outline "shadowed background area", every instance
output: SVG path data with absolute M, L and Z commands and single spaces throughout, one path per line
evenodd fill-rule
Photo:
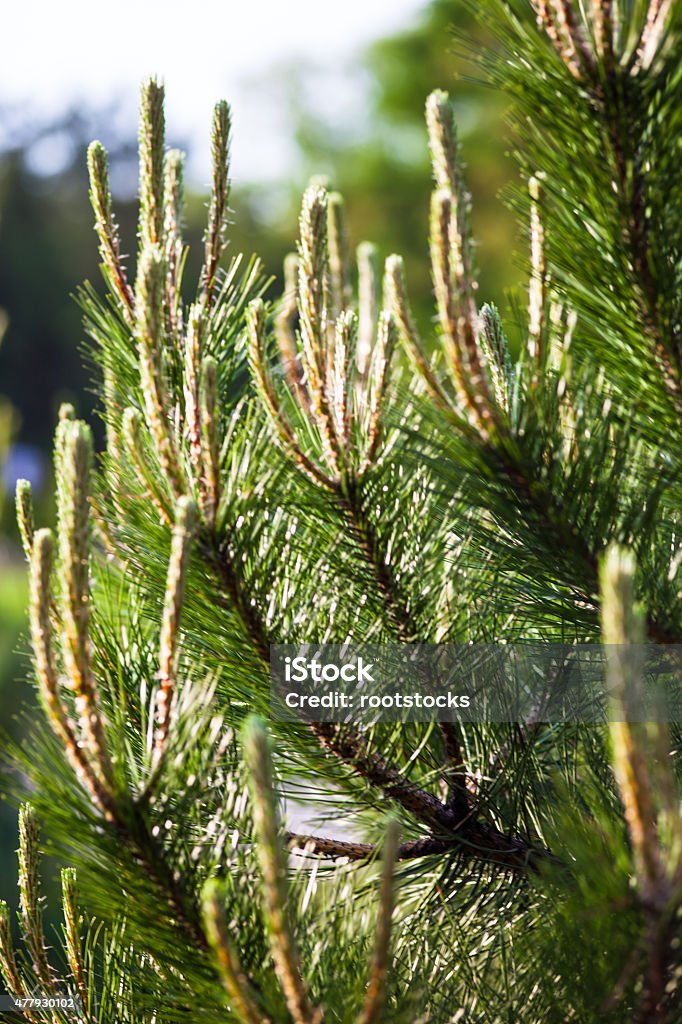
M 203 184 L 210 176 L 208 134 L 213 102 L 224 95 L 234 105 L 232 252 L 258 253 L 275 279 L 294 239 L 300 194 L 311 173 L 322 173 L 346 196 L 351 244 L 372 239 L 384 257 L 394 250 L 403 254 L 418 316 L 428 327 L 431 307 L 426 252 L 430 174 L 423 117 L 424 98 L 436 86 L 452 92 L 473 200 L 473 226 L 479 244 L 480 294 L 502 305 L 518 274 L 507 253 L 525 244 L 513 237 L 513 221 L 498 193 L 516 174 L 506 151 L 502 98 L 466 77 L 470 68 L 455 33 L 464 33 L 471 48 L 491 44 L 458 0 L 345 2 L 343 19 L 333 25 L 321 19 L 313 1 L 294 0 L 285 7 L 268 0 L 235 13 L 227 4 L 217 16 L 208 0 L 192 5 L 190 23 L 178 3 L 118 4 L 115 23 L 105 25 L 79 0 L 56 7 L 44 3 L 9 12 L 11 48 L 0 72 L 0 373 L 0 695 L 4 732 L 16 732 L 15 714 L 32 700 L 24 635 L 25 571 L 14 523 L 12 495 L 17 477 L 32 480 L 42 523 L 51 521 L 51 439 L 60 402 L 69 401 L 98 429 L 93 381 L 97 369 L 89 364 L 75 291 L 84 280 L 100 285 L 85 166 L 86 144 L 99 137 L 109 151 L 117 217 L 128 253 L 134 251 L 137 92 L 143 75 L 159 73 L 167 84 L 169 141 L 188 152 L 187 238 L 196 259 L 206 214 Z M 0 896 L 15 904 L 15 809 L 0 803 Z M 186 278 L 193 282 L 198 268 L 190 263 Z

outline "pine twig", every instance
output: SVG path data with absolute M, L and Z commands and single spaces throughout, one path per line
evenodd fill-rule
M 290 390 L 303 410 L 309 415 L 310 409 L 310 398 L 308 389 L 303 377 L 303 372 L 296 341 L 296 327 L 298 320 L 298 306 L 297 302 L 298 286 L 298 254 L 289 252 L 284 261 L 284 287 L 279 307 L 274 321 L 275 333 L 284 375 Z
M 577 58 L 581 72 L 586 77 L 594 74 L 595 68 L 595 59 L 584 29 L 580 13 L 577 14 L 572 0 L 551 0 L 560 29 L 568 40 Z
M 361 737 L 350 729 L 331 723 L 313 723 L 313 727 L 322 743 L 342 760 L 425 824 L 446 829 L 456 828 L 461 822 L 456 815 L 437 798 L 408 780 L 390 763 L 379 755 L 367 750 Z
M 240 963 L 238 955 L 230 938 L 222 904 L 220 887 L 216 880 L 211 880 L 205 886 L 203 896 L 203 907 L 204 925 L 217 965 L 223 984 L 232 1004 L 231 1008 L 235 1013 L 241 1024 L 270 1024 L 259 1008 L 251 984 Z
M 346 309 L 336 318 L 334 335 L 333 352 L 327 370 L 327 386 L 329 397 L 331 417 L 331 430 L 334 435 L 344 469 L 349 465 L 352 449 L 355 406 L 362 404 L 353 393 L 352 381 L 353 377 L 352 355 L 356 346 L 357 330 L 357 317 L 352 310 Z
M 665 38 L 673 9 L 673 0 L 650 0 L 645 21 L 636 55 L 635 69 L 641 69 L 646 71 L 650 68 L 661 48 Z
M 374 844 L 341 840 L 332 837 L 288 832 L 284 836 L 288 847 L 308 853 L 336 858 L 344 858 L 351 861 L 370 860 L 375 854 L 377 849 Z
M 89 1002 L 87 976 L 82 952 L 80 931 L 81 923 L 81 916 L 78 907 L 76 885 L 76 872 L 72 869 L 62 869 L 61 875 L 64 928 L 66 952 L 71 973 L 75 982 L 83 1010 L 87 1012 Z
M 615 62 L 615 48 L 617 28 L 617 12 L 614 0 L 592 0 L 591 11 L 592 28 L 594 37 L 595 54 L 604 61 L 607 72 L 611 73 Z
M 249 363 L 263 402 L 284 448 L 310 479 L 326 488 L 333 489 L 335 483 L 316 462 L 306 454 L 299 442 L 288 416 L 280 401 L 270 375 L 265 348 L 265 306 L 259 298 L 250 304 L 247 313 L 247 326 L 249 337 Z
M 311 413 L 320 435 L 325 458 L 332 477 L 339 478 L 339 455 L 332 432 L 326 385 L 329 354 L 329 326 L 326 302 L 329 272 L 327 234 L 328 196 L 324 189 L 313 186 L 308 189 L 304 196 L 300 220 L 299 268 L 298 277 L 298 303 L 303 366 L 311 403 Z
M 154 245 L 163 249 L 164 235 L 165 205 L 164 199 L 165 125 L 164 101 L 165 95 L 164 86 L 152 77 L 143 85 L 141 99 L 139 141 L 140 175 L 140 203 L 139 228 L 140 254 Z
M 289 908 L 286 859 L 278 829 L 278 820 L 269 741 L 264 727 L 258 720 L 249 719 L 244 734 L 244 753 L 250 773 L 250 789 L 252 798 L 254 826 L 258 841 L 257 846 L 264 886 L 264 895 L 271 952 L 277 974 L 288 1009 L 294 1024 L 318 1024 L 322 1013 L 312 1007 L 301 972 L 300 959 L 289 914 Z
M 627 103 L 619 93 L 611 91 L 595 97 L 600 104 L 604 123 L 605 142 L 611 152 L 621 215 L 621 232 L 623 247 L 629 258 L 627 268 L 634 294 L 636 307 L 645 335 L 649 340 L 660 367 L 664 385 L 678 413 L 682 414 L 681 358 L 679 325 L 670 325 L 670 338 L 666 338 L 661 321 L 658 289 L 652 266 L 652 250 L 650 217 L 647 208 L 646 172 L 637 153 L 631 151 L 631 140 L 622 130 L 621 125 L 630 121 Z
M 171 428 L 169 402 L 163 374 L 163 300 L 165 281 L 165 264 L 161 250 L 158 246 L 152 244 L 145 247 L 140 254 L 136 292 L 137 311 L 136 332 L 139 348 L 141 382 L 149 424 L 159 460 L 172 491 L 177 498 L 183 495 L 186 486 L 176 441 Z
M 33 970 L 45 994 L 56 995 L 55 979 L 48 958 L 43 928 L 39 871 L 39 831 L 33 810 L 29 804 L 23 804 L 20 810 L 19 819 L 19 879 L 22 934 L 31 959 Z
M 184 155 L 180 150 L 174 149 L 165 153 L 164 168 L 164 227 L 165 255 L 167 268 L 165 302 L 169 336 L 176 338 L 181 336 L 183 328 L 182 301 L 180 293 L 181 277 L 183 265 L 182 214 L 184 198 Z
M 536 386 L 544 365 L 545 357 L 543 346 L 547 297 L 547 272 L 545 256 L 545 233 L 540 210 L 542 188 L 540 178 L 534 175 L 529 182 L 529 190 L 531 199 L 530 216 L 530 242 L 531 272 L 529 286 L 528 321 L 528 335 L 527 348 L 533 372 L 532 386 Z
M 133 463 L 136 467 L 141 481 L 144 485 L 147 494 L 158 511 L 161 521 L 170 526 L 173 522 L 168 495 L 163 493 L 152 466 L 150 466 L 143 447 L 142 434 L 142 418 L 138 410 L 131 408 L 126 408 L 123 417 L 123 436 L 127 450 Z
M 633 586 L 634 560 L 629 552 L 613 547 L 604 561 L 601 573 L 602 607 L 602 635 L 607 648 L 607 681 L 614 700 L 610 725 L 614 759 L 614 770 L 622 798 L 636 862 L 640 890 L 645 902 L 653 904 L 660 900 L 661 887 L 664 883 L 664 870 L 656 826 L 655 802 L 644 742 L 643 730 L 632 721 L 633 712 L 637 714 L 641 691 L 641 646 L 643 639 L 641 616 L 634 611 Z
M 348 243 L 344 202 L 343 198 L 339 192 L 331 192 L 328 197 L 328 211 L 327 232 L 329 252 L 329 282 L 330 312 L 332 319 L 336 319 L 350 304 L 350 286 L 348 278 Z
M 440 323 L 447 342 L 446 352 L 460 401 L 483 436 L 487 435 L 494 421 L 494 404 L 489 393 L 484 356 L 478 338 L 478 317 L 475 298 L 477 283 L 474 275 L 472 247 L 469 224 L 469 197 L 464 188 L 455 123 L 449 100 L 444 92 L 437 90 L 429 96 L 426 106 L 426 117 L 435 183 L 431 207 L 431 262 Z
M 225 233 L 227 224 L 230 188 L 229 173 L 231 118 L 230 106 L 223 100 L 215 106 L 211 132 L 213 171 L 213 179 L 207 228 L 204 240 L 205 247 L 204 260 L 201 276 L 201 304 L 205 310 L 210 309 L 213 301 L 220 258 L 226 246 Z
M 525 870 L 549 856 L 549 851 L 533 846 L 518 838 L 504 835 L 493 826 L 476 820 L 471 809 L 463 815 L 459 804 L 454 806 L 443 803 L 430 793 L 408 780 L 387 760 L 367 749 L 364 738 L 350 729 L 330 723 L 315 722 L 310 724 L 323 746 L 356 771 L 371 784 L 397 803 L 419 821 L 433 829 L 445 843 L 440 852 L 457 845 L 463 855 L 490 861 L 515 870 Z M 451 835 L 452 844 L 446 843 Z
M 90 198 L 95 218 L 95 230 L 98 236 L 100 256 L 107 276 L 118 299 L 121 310 L 128 326 L 132 326 L 134 319 L 134 297 L 124 269 L 120 251 L 120 243 L 118 229 L 113 214 L 108 172 L 107 154 L 101 143 L 94 141 L 88 148 L 87 160 L 90 183 Z
M 373 520 L 368 514 L 363 499 L 361 486 L 351 478 L 335 488 L 336 496 L 347 523 L 349 531 L 354 538 L 367 564 L 372 571 L 377 584 L 386 603 L 389 619 L 402 642 L 413 643 L 418 639 L 412 613 L 404 596 L 392 568 L 384 554 Z
M 154 760 L 157 764 L 163 754 L 167 742 L 171 721 L 172 704 L 176 685 L 176 666 L 179 626 L 184 594 L 187 565 L 196 516 L 196 505 L 188 498 L 182 498 L 178 503 L 172 537 L 163 610 L 159 649 L 159 687 L 156 700 L 157 727 L 154 748 Z
M 14 952 L 11 935 L 10 911 L 7 904 L 4 900 L 0 902 L 0 973 L 9 992 L 16 998 L 21 998 L 25 992 L 24 984 L 19 971 Z
M 378 252 L 376 246 L 369 242 L 362 242 L 357 249 L 358 283 L 358 333 L 356 359 L 357 371 L 361 380 L 365 379 L 373 350 L 380 303 L 380 278 Z
M 32 488 L 30 482 L 24 479 L 18 479 L 16 485 L 16 494 L 15 499 L 16 505 L 17 521 L 23 549 L 26 558 L 30 564 L 34 538 L 35 529 Z
M 200 395 L 201 385 L 200 377 L 203 358 L 204 336 L 206 322 L 204 305 L 200 302 L 193 305 L 189 311 L 186 336 L 184 348 L 183 387 L 185 406 L 185 429 L 189 446 L 189 458 L 195 480 L 200 483 L 203 469 L 202 446 L 201 399 Z
M 385 291 L 387 298 L 387 306 L 393 313 L 409 355 L 417 367 L 427 386 L 432 397 L 439 407 L 450 419 L 455 413 L 450 399 L 439 380 L 430 362 L 412 314 L 406 288 L 403 258 L 395 254 L 388 257 L 385 267 Z M 457 416 L 462 423 L 467 422 Z
M 214 528 L 221 495 L 219 438 L 218 433 L 218 392 L 217 388 L 218 374 L 217 361 L 212 357 L 208 356 L 203 359 L 200 389 L 202 474 L 200 488 L 202 511 L 209 528 Z
M 541 861 L 555 861 L 549 850 L 531 846 L 518 838 L 505 836 L 492 826 L 466 818 L 454 834 L 431 834 L 400 844 L 397 855 L 398 861 L 419 859 L 425 857 L 458 854 L 470 859 L 477 859 L 484 863 L 493 864 L 513 872 L 533 871 Z M 375 844 L 349 842 L 332 837 L 293 833 L 286 833 L 287 843 L 292 848 L 321 856 L 347 859 L 351 861 L 367 861 L 381 856 L 381 850 Z
M 63 744 L 67 757 L 75 773 L 89 792 L 94 802 L 108 821 L 113 819 L 113 797 L 93 765 L 84 748 L 77 743 L 75 726 L 62 702 L 52 636 L 52 608 L 53 602 L 51 580 L 54 562 L 54 545 L 51 531 L 42 529 L 36 532 L 33 548 L 30 577 L 30 592 L 29 611 L 32 645 L 40 691 L 51 727 Z
M 594 70 L 594 56 L 586 39 L 582 26 L 577 19 L 571 0 L 549 0 L 549 5 L 543 0 L 539 0 L 533 4 L 538 16 L 538 22 L 545 30 L 572 74 L 576 79 L 581 79 L 591 74 Z
M 480 314 L 481 328 L 481 343 L 485 348 L 487 363 L 491 378 L 497 404 L 502 411 L 508 415 L 509 411 L 510 393 L 513 374 L 512 364 L 508 344 L 497 309 L 492 304 L 487 304 L 482 307 Z
M 30 989 L 25 983 L 16 960 L 11 933 L 10 912 L 6 902 L 0 900 L 0 977 L 3 981 L 9 994 L 16 999 L 26 998 L 31 995 Z M 24 1017 L 33 1024 L 38 1024 L 38 1018 L 28 1009 L 24 1009 Z
M 539 28 L 543 29 L 573 76 L 579 79 L 580 75 L 579 65 L 575 59 L 574 49 L 567 41 L 558 28 L 557 22 L 550 8 L 548 0 L 530 0 L 536 15 L 536 20 Z
M 391 566 L 384 555 L 371 517 L 367 515 L 360 488 L 351 480 L 338 490 L 338 499 L 348 521 L 349 527 L 374 575 L 379 588 L 385 600 L 391 623 L 401 641 L 405 643 L 415 643 L 419 638 L 417 625 L 413 613 Z M 443 722 L 440 727 L 446 753 L 448 777 L 452 786 L 452 801 L 459 811 L 467 805 L 466 788 L 464 778 L 464 760 L 456 724 Z
M 358 1019 L 358 1024 L 376 1024 L 381 1018 L 385 1005 L 393 911 L 394 907 L 394 870 L 399 848 L 399 827 L 397 821 L 391 821 L 388 826 L 383 851 L 383 862 L 374 952 L 368 986 L 363 1007 Z
M 88 428 L 79 421 L 65 421 L 60 425 L 61 443 L 61 476 L 58 497 L 58 531 L 61 591 L 60 608 L 67 684 L 74 691 L 80 727 L 92 759 L 92 764 L 106 786 L 111 782 L 112 768 L 107 749 L 102 720 L 98 689 L 94 678 L 89 630 L 90 610 L 90 478 L 92 458 L 92 438 Z
M 397 330 L 393 315 L 389 312 L 383 312 L 379 315 L 376 342 L 372 347 L 371 358 L 367 380 L 367 392 L 366 401 L 367 411 L 366 450 L 357 474 L 361 476 L 375 461 L 381 441 L 381 411 L 388 384 L 390 369 L 396 344 Z M 360 348 L 360 336 L 358 332 L 358 353 Z
M 606 651 L 607 684 L 611 698 L 610 719 L 613 765 L 632 846 L 638 897 L 647 922 L 644 980 L 636 1016 L 638 1024 L 666 1021 L 663 1005 L 673 952 L 674 924 L 681 901 L 679 886 L 682 827 L 679 817 L 679 799 L 670 761 L 670 739 L 666 725 L 661 720 L 644 724 L 638 721 L 643 701 L 641 650 L 644 636 L 643 617 L 635 607 L 633 590 L 635 563 L 630 551 L 613 546 L 601 566 L 602 610 L 602 633 Z M 671 858 L 662 837 L 671 831 L 675 855 Z

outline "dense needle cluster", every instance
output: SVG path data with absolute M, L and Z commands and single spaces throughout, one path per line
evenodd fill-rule
M 297 252 L 286 258 L 283 296 L 270 303 L 258 262 L 224 258 L 229 232 L 230 108 L 218 103 L 212 123 L 213 178 L 201 269 L 193 297 L 184 278 L 183 155 L 166 147 L 163 85 L 153 80 L 143 87 L 140 127 L 140 210 L 134 278 L 125 264 L 100 143 L 89 149 L 90 191 L 107 297 L 82 289 L 85 321 L 99 363 L 106 448 L 95 460 L 90 431 L 64 406 L 56 435 L 57 531 L 35 528 L 29 485 L 17 486 L 17 512 L 31 579 L 30 622 L 36 680 L 49 732 L 16 757 L 32 792 L 20 820 L 20 945 L 13 944 L 7 907 L 0 909 L 0 967 L 8 992 L 73 996 L 87 1024 L 398 1022 L 675 1021 L 679 1015 L 681 876 L 677 727 L 636 722 L 645 681 L 639 646 L 682 641 L 680 502 L 682 226 L 679 2 L 485 2 L 479 6 L 501 45 L 481 63 L 515 100 L 523 186 L 516 198 L 528 230 L 528 288 L 502 314 L 480 297 L 460 147 L 449 97 L 438 90 L 425 103 L 433 177 L 428 248 L 435 303 L 433 339 L 412 313 L 402 259 L 362 242 L 351 260 L 342 198 L 315 180 L 303 196 Z M 262 723 L 269 710 L 270 644 L 354 640 L 411 643 L 600 642 L 607 642 L 611 724 L 551 724 L 542 715 L 562 672 L 552 665 L 526 722 L 396 724 Z M 77 866 L 63 874 L 64 932 L 61 952 L 44 934 L 38 872 L 38 818 L 45 823 L 50 849 Z M 292 802 L 317 809 L 306 831 L 286 830 Z M 33 1020 L 65 1021 L 58 1011 L 36 1009 Z

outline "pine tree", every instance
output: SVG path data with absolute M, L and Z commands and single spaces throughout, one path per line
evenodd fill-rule
M 214 172 L 201 276 L 191 304 L 183 280 L 182 155 L 165 147 L 163 87 L 153 79 L 143 88 L 140 133 L 140 212 L 135 282 L 127 277 L 108 186 L 106 154 L 97 142 L 89 150 L 91 196 L 108 298 L 86 287 L 81 297 L 100 383 L 107 444 L 95 463 L 90 429 L 64 406 L 56 434 L 57 532 L 34 528 L 28 485 L 20 484 L 17 508 L 31 579 L 30 616 L 35 675 L 47 725 L 16 758 L 28 797 L 20 819 L 21 950 L 12 948 L 8 908 L 0 910 L 0 964 L 9 993 L 74 999 L 79 1019 L 89 1022 L 271 1021 L 659 1022 L 680 1020 L 682 838 L 676 727 L 637 721 L 644 684 L 643 644 L 676 645 L 681 634 L 678 453 L 682 397 L 680 156 L 680 2 L 533 2 L 486 0 L 480 12 L 499 35 L 500 52 L 480 57 L 488 77 L 513 95 L 524 190 L 513 198 L 529 230 L 528 295 L 504 314 L 479 302 L 469 208 L 452 110 L 442 91 L 428 97 L 426 117 L 434 176 L 429 254 L 436 305 L 435 343 L 417 335 L 400 257 L 390 256 L 381 272 L 374 248 L 363 242 L 352 270 L 341 198 L 316 180 L 304 195 L 297 252 L 287 260 L 285 295 L 271 304 L 260 265 L 235 257 L 220 270 L 228 233 L 230 111 L 218 104 L 212 130 Z M 559 641 L 571 648 L 606 643 L 609 693 L 622 712 L 593 724 L 544 722 L 542 705 L 524 723 L 268 723 L 270 644 L 286 642 L 502 643 Z M 39 822 L 49 851 L 63 857 L 63 934 L 54 950 L 40 916 Z M 320 814 L 312 836 L 286 830 L 286 800 L 316 800 Z M 74 1009 L 34 1006 L 29 1021 L 73 1021 Z M 517 355 L 506 340 L 512 332 L 525 340 Z

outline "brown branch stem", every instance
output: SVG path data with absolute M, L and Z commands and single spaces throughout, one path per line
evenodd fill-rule
M 491 826 L 478 825 L 470 830 L 463 826 L 462 836 L 444 837 L 429 835 L 403 843 L 398 847 L 397 860 L 403 861 L 467 850 L 468 855 L 514 870 L 536 869 L 540 862 L 551 858 L 549 851 L 531 846 L 519 838 L 507 836 Z M 346 858 L 352 861 L 370 860 L 381 856 L 381 848 L 371 843 L 358 843 L 320 836 L 288 832 L 285 837 L 290 848 L 334 858 Z
M 337 488 L 338 500 L 350 529 L 374 575 L 385 600 L 392 623 L 402 643 L 412 644 L 419 641 L 419 630 L 399 582 L 384 554 L 371 518 L 366 513 L 358 481 L 350 480 Z M 465 765 L 457 727 L 452 722 L 440 722 L 440 728 L 447 761 L 447 773 L 452 792 L 451 798 L 461 811 L 468 806 Z

